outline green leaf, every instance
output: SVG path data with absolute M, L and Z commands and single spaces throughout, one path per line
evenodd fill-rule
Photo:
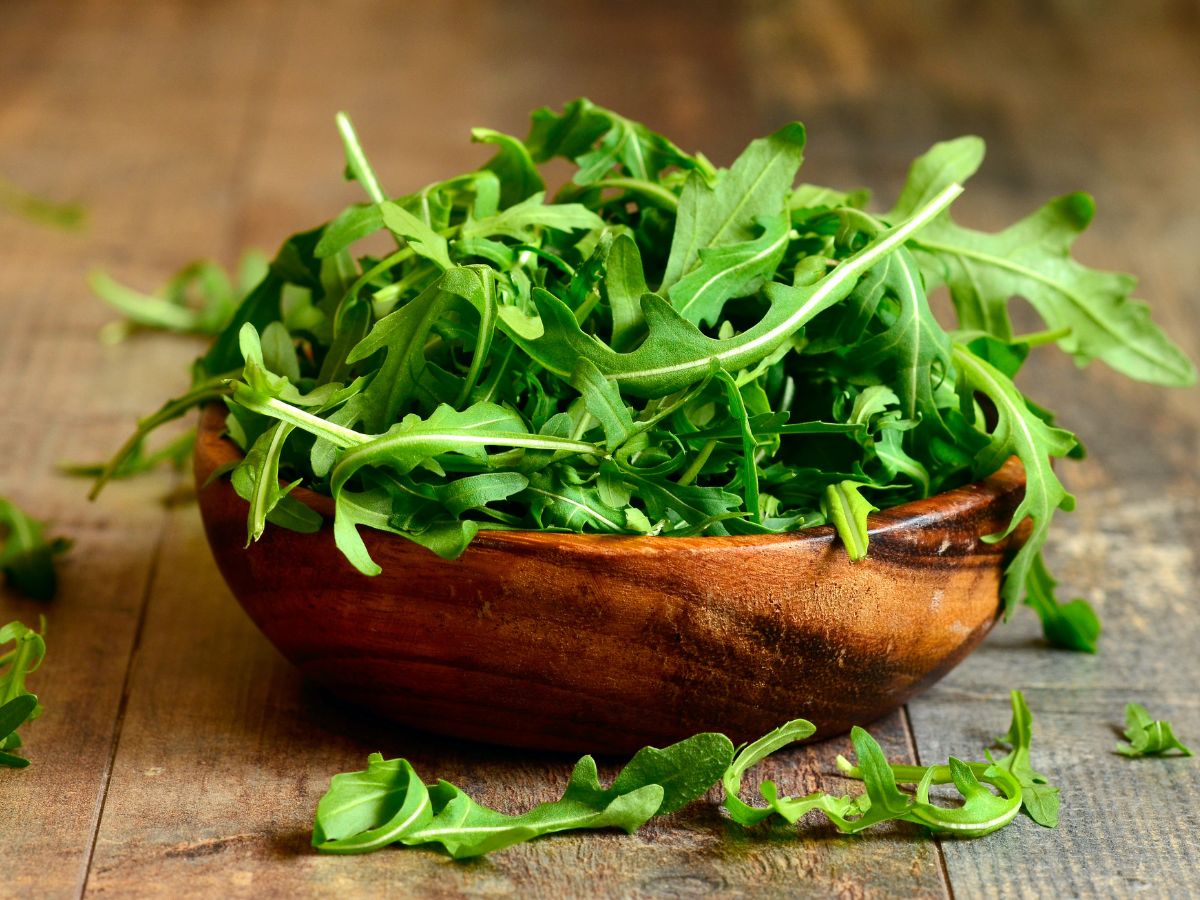
M 525 493 L 533 519 L 539 528 L 559 528 L 581 532 L 586 530 L 607 533 L 623 533 L 627 530 L 626 519 L 623 511 L 607 505 L 600 496 L 598 488 L 582 487 L 545 473 L 533 473 Z
M 62 203 L 54 202 L 27 192 L 6 178 L 0 177 L 0 211 L 8 212 L 35 224 L 67 230 L 82 228 L 87 222 L 87 209 L 79 203 Z
M 124 315 L 126 322 L 106 327 L 102 334 L 106 341 L 114 342 L 124 337 L 133 326 L 181 333 L 218 334 L 225 326 L 246 294 L 236 292 L 228 276 L 220 266 L 208 260 L 199 260 L 188 265 L 172 276 L 165 286 L 153 294 L 143 294 L 116 281 L 104 271 L 93 271 L 88 278 L 89 287 L 102 300 Z M 254 258 L 252 254 L 246 254 L 244 264 Z
M 46 601 L 52 599 L 57 590 L 57 577 L 54 558 L 69 549 L 71 542 L 63 538 L 46 538 L 44 523 L 32 518 L 8 499 L 0 497 L 0 570 L 9 586 L 32 599 Z
M 1094 201 L 1087 194 L 1075 193 L 1053 199 L 1032 215 L 994 235 L 959 227 L 947 215 L 931 224 L 912 244 L 930 286 L 947 283 L 963 328 L 985 330 L 1006 341 L 1013 336 L 1007 313 L 1008 300 L 1019 295 L 1030 303 L 1051 330 L 1063 330 L 1057 343 L 1081 365 L 1098 358 L 1131 378 L 1163 385 L 1186 385 L 1196 383 L 1196 366 L 1150 319 L 1146 305 L 1130 298 L 1136 282 L 1132 276 L 1087 268 L 1070 256 L 1071 245 L 1095 215 Z M 893 215 L 901 217 L 911 212 L 919 201 L 949 179 L 959 183 L 975 170 L 982 158 L 982 142 L 969 138 L 937 145 L 916 163 Z
M 913 799 L 898 789 L 895 776 L 878 742 L 861 727 L 855 726 L 851 731 L 851 737 L 858 763 L 857 768 L 866 790 L 866 801 L 860 800 L 857 807 L 863 814 L 852 821 L 837 817 L 832 820 L 843 830 L 854 833 L 883 822 L 904 817 L 909 814 L 913 805 Z
M 760 220 L 774 220 L 783 212 L 785 199 L 803 159 L 806 132 L 800 123 L 791 123 L 768 137 L 753 141 L 728 170 L 720 175 L 714 187 L 698 172 L 689 175 L 681 194 L 670 254 L 661 290 L 669 290 L 702 263 L 701 250 L 748 242 L 757 236 L 752 231 Z
M 524 490 L 529 485 L 529 480 L 525 475 L 515 472 L 489 472 L 459 478 L 439 486 L 436 492 L 439 502 L 454 516 L 460 516 L 466 511 L 485 507 L 491 503 L 504 500 Z
M 190 459 L 194 448 L 197 433 L 195 428 L 190 428 L 157 449 L 147 452 L 144 441 L 138 443 L 127 455 L 123 456 L 110 478 L 119 480 L 133 477 L 152 471 L 162 465 L 167 464 L 180 471 Z M 56 467 L 63 475 L 96 479 L 103 475 L 107 466 L 107 461 L 86 463 L 59 463 Z
M 791 231 L 790 221 L 785 211 L 777 215 L 761 218 L 762 234 L 744 242 L 700 248 L 699 263 L 685 276 L 672 285 L 668 294 L 672 304 L 684 319 L 694 324 L 716 324 L 727 300 L 753 294 L 775 271 L 787 247 Z
M 1117 747 L 1117 752 L 1130 758 L 1167 755 L 1173 750 L 1186 757 L 1194 756 L 1193 752 L 1176 738 L 1171 724 L 1166 721 L 1153 719 L 1144 706 L 1134 703 L 1126 705 L 1126 726 L 1125 737 L 1129 743 L 1120 743 Z
M 856 366 L 881 369 L 895 388 L 904 417 L 912 419 L 919 417 L 940 436 L 947 435 L 935 393 L 937 378 L 934 367 L 943 372 L 949 369 L 952 343 L 933 317 L 924 289 L 922 277 L 910 253 L 902 248 L 866 274 L 846 303 L 856 309 L 867 304 L 876 309 L 884 296 L 894 297 L 900 307 L 895 319 L 883 332 L 858 339 L 846 352 L 852 355 Z
M 1039 553 L 1033 561 L 1027 576 L 1025 603 L 1034 609 L 1041 620 L 1044 637 L 1054 647 L 1095 654 L 1101 629 L 1100 620 L 1090 605 L 1080 597 L 1065 603 L 1059 603 L 1053 591 L 1057 584 Z
M 457 267 L 447 272 L 407 305 L 378 321 L 347 357 L 348 364 L 361 362 L 382 349 L 385 355 L 371 382 L 363 393 L 360 407 L 366 427 L 373 433 L 382 432 L 417 395 L 427 368 L 426 346 L 432 331 L 448 314 L 452 308 L 470 305 L 480 317 L 474 352 L 481 365 L 492 340 L 496 301 L 494 284 L 489 272 L 479 267 Z
M 508 208 L 544 191 L 545 185 L 524 143 L 512 136 L 486 128 L 474 128 L 471 132 L 472 141 L 497 145 L 498 153 L 483 167 L 497 175 L 501 184 L 500 207 Z
M 842 831 L 855 833 L 885 821 L 900 820 L 921 825 L 940 835 L 964 838 L 982 837 L 1010 824 L 1019 811 L 1025 796 L 1022 785 L 1012 773 L 996 765 L 979 762 L 964 762 L 951 756 L 948 765 L 922 766 L 888 764 L 879 747 L 865 731 L 857 729 L 852 733 L 860 764 L 855 768 L 842 756 L 837 757 L 837 768 L 844 776 L 865 780 L 868 796 L 857 798 L 849 812 L 862 814 L 848 820 L 843 813 L 827 813 L 828 818 Z M 929 789 L 934 785 L 953 784 L 964 801 L 956 808 L 931 803 Z M 899 791 L 896 783 L 916 783 L 917 787 L 913 798 Z M 983 787 L 984 783 L 996 786 L 1001 793 L 997 795 Z
M 446 238 L 437 233 L 426 223 L 397 203 L 384 202 L 379 204 L 383 224 L 396 237 L 404 240 L 414 253 L 433 262 L 438 268 L 444 271 L 449 270 L 453 265 L 448 255 Z
M 648 747 L 638 752 L 607 789 L 601 786 L 594 760 L 588 755 L 578 761 L 562 798 L 513 817 L 480 805 L 456 787 L 444 781 L 426 788 L 406 760 L 383 760 L 379 753 L 369 756 L 367 771 L 333 776 L 329 790 L 318 805 L 313 837 L 314 846 L 325 853 L 364 853 L 398 842 L 407 845 L 438 844 L 455 859 L 479 856 L 547 834 L 569 830 L 615 827 L 632 833 L 654 815 L 672 812 L 703 795 L 716 781 L 732 756 L 733 746 L 723 734 L 700 734 L 662 750 Z
M 674 812 L 703 796 L 721 777 L 733 759 L 734 746 L 727 736 L 717 733 L 700 733 L 664 748 L 645 747 L 638 751 L 602 795 L 607 798 L 640 789 L 648 785 L 660 785 L 663 789 L 663 798 L 655 814 L 666 815 Z
M 397 202 L 383 200 L 377 203 L 356 205 L 348 208 L 324 228 L 313 254 L 319 259 L 331 258 L 345 250 L 356 241 L 385 228 L 402 241 L 416 255 L 431 261 L 442 271 L 450 269 L 453 265 L 449 257 L 447 240 L 427 224 Z
M 757 439 L 752 428 L 744 401 L 738 384 L 727 372 L 717 371 L 716 377 L 724 386 L 728 402 L 729 417 L 741 440 L 741 454 L 739 465 L 746 509 L 752 522 L 761 523 L 759 482 L 756 457 Z
M 1025 543 L 1006 568 L 1002 594 L 1007 615 L 1015 608 L 1038 554 L 1046 539 L 1051 519 L 1056 509 L 1072 510 L 1075 498 L 1067 492 L 1052 468 L 1051 458 L 1067 456 L 1077 444 L 1073 434 L 1048 424 L 1030 408 L 1025 399 L 1007 376 L 960 344 L 954 344 L 953 357 L 962 384 L 986 396 L 995 408 L 997 423 L 989 435 L 989 443 L 976 456 L 976 471 L 981 474 L 995 472 L 1010 456 L 1017 455 L 1025 469 L 1026 483 L 1024 496 L 1005 531 L 994 535 L 985 536 L 984 540 L 999 540 L 1008 535 L 1028 517 L 1032 520 L 1032 529 Z
M 908 817 L 940 834 L 956 837 L 982 837 L 1007 825 L 1015 818 L 1022 806 L 1023 790 L 1018 780 L 1005 770 L 995 766 L 989 766 L 977 775 L 974 767 L 951 756 L 947 767 L 931 767 L 918 786 L 916 800 Z M 933 804 L 929 801 L 929 788 L 934 784 L 953 783 L 963 798 L 962 806 L 949 808 Z M 1000 797 L 980 784 L 980 779 L 996 785 L 1004 792 Z M 948 779 L 942 770 L 948 770 Z
M 821 509 L 835 527 L 851 561 L 859 561 L 866 558 L 868 550 L 868 514 L 879 509 L 860 495 L 859 490 L 866 485 L 852 481 L 846 480 L 826 487 Z
M 233 480 L 239 494 L 244 496 L 250 506 L 247 528 L 247 547 L 262 536 L 268 517 L 272 515 L 291 490 L 299 484 L 298 480 L 281 488 L 279 473 L 280 457 L 286 440 L 295 427 L 291 423 L 277 422 L 256 439 L 235 472 Z M 316 517 L 315 528 L 304 529 L 311 531 L 318 530 L 322 521 L 320 515 L 308 510 Z
M 604 431 L 607 449 L 611 451 L 623 444 L 633 433 L 634 423 L 615 383 L 606 379 L 590 360 L 581 358 L 571 377 L 571 384 L 583 397 L 588 413 L 599 421 Z
M 1008 771 L 1019 781 L 1022 791 L 1022 805 L 1025 812 L 1036 822 L 1046 827 L 1056 827 L 1059 819 L 1059 789 L 1049 784 L 1046 777 L 1032 768 L 1030 761 L 1030 751 L 1032 732 L 1032 716 L 1022 692 L 1014 690 L 1011 694 L 1013 716 L 1008 732 L 996 740 L 1010 745 L 1010 752 L 993 763 L 999 768 Z
M 566 232 L 604 228 L 604 221 L 594 212 L 579 204 L 544 204 L 544 193 L 539 192 L 491 216 L 465 223 L 462 227 L 462 236 L 467 239 L 500 236 L 508 237 L 521 241 L 537 241 L 543 228 Z
M 723 803 L 734 821 L 745 826 L 753 826 L 764 820 L 777 811 L 777 802 L 765 807 L 752 807 L 743 802 L 739 796 L 743 777 L 748 770 L 776 751 L 794 742 L 807 739 L 815 733 L 815 726 L 806 720 L 799 719 L 790 721 L 755 741 L 741 748 L 721 777 L 725 795 Z
M 531 131 L 525 142 L 534 160 L 541 162 L 557 155 L 574 160 L 579 167 L 572 180 L 577 185 L 591 184 L 617 168 L 640 180 L 656 179 L 665 167 L 676 166 L 682 169 L 696 169 L 711 178 L 713 168 L 704 160 L 689 156 L 665 138 L 642 125 L 581 98 L 567 104 L 560 115 L 544 107 L 533 113 Z
M 635 241 L 627 235 L 621 234 L 615 237 L 606 260 L 604 287 L 611 310 L 612 324 L 611 347 L 620 353 L 631 349 L 643 332 L 645 326 L 641 308 L 642 297 L 648 293 L 640 252 Z
M 974 136 L 964 136 L 953 140 L 937 143 L 926 153 L 913 162 L 901 194 L 892 210 L 886 217 L 890 221 L 897 221 L 908 217 L 949 185 L 965 183 L 978 169 L 984 159 L 985 143 L 981 138 Z

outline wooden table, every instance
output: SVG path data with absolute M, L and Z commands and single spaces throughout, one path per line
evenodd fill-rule
M 1128 761 L 1111 753 L 1125 702 L 1137 699 L 1200 742 L 1198 589 L 1200 393 L 1135 386 L 1098 365 L 1083 375 L 1050 352 L 1037 355 L 1023 383 L 1089 441 L 1092 456 L 1063 470 L 1080 510 L 1060 520 L 1049 555 L 1067 590 L 1090 598 L 1106 621 L 1099 657 L 1047 650 L 1031 613 L 1019 615 L 942 684 L 876 728 L 896 758 L 941 761 L 951 752 L 973 755 L 1008 724 L 1007 690 L 1022 687 L 1037 716 L 1035 762 L 1062 785 L 1063 825 L 1049 832 L 1027 820 L 980 842 L 936 842 L 908 827 L 847 839 L 816 823 L 743 832 L 706 803 L 652 824 L 634 837 L 608 833 L 553 837 L 463 866 L 421 849 L 328 859 L 307 849 L 314 805 L 332 773 L 361 766 L 369 750 L 410 757 L 423 774 L 451 779 L 484 801 L 515 811 L 558 794 L 570 760 L 470 745 L 378 725 L 302 683 L 238 610 L 214 569 L 182 477 L 163 474 L 113 486 L 96 505 L 83 501 L 84 484 L 54 474 L 54 462 L 107 454 L 139 415 L 185 385 L 184 363 L 197 348 L 173 336 L 143 336 L 112 348 L 96 341 L 109 313 L 90 297 L 83 276 L 96 265 L 147 287 L 195 255 L 232 261 L 243 246 L 275 247 L 286 234 L 328 217 L 357 194 L 342 182 L 333 111 L 351 110 L 388 188 L 399 193 L 483 160 L 466 138 L 477 123 L 523 134 L 528 109 L 585 93 L 727 163 L 749 138 L 794 117 L 810 126 L 809 179 L 877 188 L 886 206 L 912 157 L 934 140 L 970 131 L 987 137 L 992 155 L 958 209 L 964 221 L 998 227 L 1054 194 L 1085 186 L 1097 195 L 1101 216 L 1078 250 L 1089 263 L 1138 272 L 1158 320 L 1195 357 L 1200 356 L 1197 291 L 1200 275 L 1200 28 L 1194 3 L 1027 4 L 1020 19 L 1003 3 L 757 3 L 704 6 L 657 3 L 322 3 L 246 2 L 7 4 L 0 14 L 0 172 L 39 193 L 84 199 L 92 214 L 86 234 L 57 233 L 0 217 L 1 489 L 75 539 L 58 600 L 45 607 L 2 594 L 0 619 L 48 617 L 49 659 L 34 683 L 49 712 L 26 732 L 32 768 L 0 774 L 0 896 L 252 895 L 539 896 L 1046 895 L 1186 895 L 1200 890 L 1200 764 L 1193 760 Z M 786 793 L 837 786 L 831 762 L 846 740 L 781 755 L 767 768 Z

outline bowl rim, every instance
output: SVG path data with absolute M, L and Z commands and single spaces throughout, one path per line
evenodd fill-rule
M 834 538 L 835 528 L 824 525 L 779 534 L 708 536 L 621 535 L 508 529 L 502 530 L 481 529 L 473 542 L 497 546 L 512 544 L 527 547 L 532 543 L 557 547 L 613 549 L 615 543 L 636 545 L 638 549 L 675 550 L 688 553 L 736 547 L 757 547 L 801 541 L 826 542 Z M 1024 467 L 1015 456 L 1009 458 L 997 471 L 982 479 L 932 496 L 871 513 L 867 522 L 869 535 L 882 535 L 901 530 L 931 527 L 947 520 L 980 514 L 991 505 L 1024 490 L 1026 482 Z M 201 408 L 197 430 L 194 463 L 197 491 L 203 491 L 224 478 L 213 478 L 214 471 L 242 460 L 244 454 L 228 436 L 225 427 L 228 410 L 222 402 L 210 402 Z M 289 495 L 320 514 L 326 521 L 324 528 L 329 528 L 335 512 L 333 498 L 298 485 Z M 380 536 L 407 541 L 402 535 L 380 532 Z

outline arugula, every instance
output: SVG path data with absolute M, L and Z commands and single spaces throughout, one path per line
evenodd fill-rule
M 859 764 L 855 766 L 839 755 L 837 762 L 840 773 L 864 782 L 865 793 L 855 798 L 818 791 L 800 798 L 780 798 L 775 783 L 765 780 L 758 789 L 768 806 L 751 808 L 738 797 L 744 772 L 767 756 L 796 740 L 803 740 L 814 733 L 812 724 L 796 719 L 742 749 L 722 778 L 726 794 L 724 804 L 735 822 L 750 827 L 776 814 L 792 824 L 812 810 L 819 810 L 841 832 L 854 834 L 888 821 L 905 821 L 923 826 L 938 834 L 957 837 L 981 837 L 1007 825 L 1016 815 L 1022 805 L 1022 786 L 1014 775 L 999 766 L 982 763 L 966 763 L 951 757 L 947 765 L 929 767 L 890 765 L 877 741 L 864 729 L 854 726 L 850 735 Z M 929 792 L 933 785 L 954 784 L 964 801 L 959 807 L 945 807 L 931 802 Z M 916 783 L 915 795 L 900 791 L 898 782 Z M 995 785 L 1001 793 L 992 793 L 983 784 Z
M 323 523 L 287 494 L 296 483 L 335 498 L 334 539 L 356 569 L 378 572 L 358 531 L 365 527 L 401 535 L 451 559 L 482 529 L 533 529 L 669 536 L 780 533 L 832 523 L 853 559 L 869 555 L 865 513 L 935 494 L 991 474 L 1015 454 L 1027 470 L 1026 498 L 998 540 L 1031 519 L 1029 538 L 1008 566 L 1002 594 L 1009 612 L 1022 597 L 1041 615 L 1051 643 L 1094 650 L 1099 625 L 1085 603 L 1059 604 L 1040 555 L 1054 514 L 1074 504 L 1049 461 L 1082 454 L 1077 440 L 1013 383 L 1033 347 L 1054 341 L 1081 361 L 1098 358 L 1136 377 L 1171 385 L 1194 379 L 1194 369 L 1129 297 L 1130 279 L 1085 268 L 1070 257 L 1071 243 L 1091 215 L 1090 201 L 1073 194 L 996 236 L 960 228 L 947 211 L 982 160 L 982 141 L 970 138 L 938 145 L 915 163 L 895 207 L 883 216 L 867 212 L 867 193 L 797 182 L 807 137 L 797 122 L 753 142 L 725 169 L 635 122 L 580 98 L 558 111 L 536 110 L 526 138 L 476 128 L 471 137 L 489 152 L 479 168 L 398 196 L 386 191 L 348 117 L 337 115 L 347 173 L 366 195 L 325 224 L 287 239 L 254 287 L 209 292 L 215 312 L 192 296 L 214 273 L 202 266 L 149 302 L 109 289 L 117 303 L 149 323 L 220 332 L 194 366 L 191 389 L 146 418 L 97 478 L 96 489 L 145 460 L 144 440 L 154 429 L 201 404 L 220 400 L 229 407 L 228 432 L 246 456 L 230 478 L 248 504 L 248 537 L 255 540 L 269 523 L 313 531 Z M 1046 320 L 1048 332 L 1016 339 L 1008 326 L 1007 302 L 1025 296 Z M 928 290 L 946 283 L 958 315 L 950 331 L 931 312 Z M 574 168 L 569 182 L 551 196 L 542 166 L 553 159 Z
M 10 180 L 0 175 L 0 211 L 8 212 L 35 224 L 67 230 L 82 228 L 86 223 L 87 215 L 85 208 L 77 203 L 57 203 L 29 193 Z
M 14 647 L 0 654 L 0 767 L 23 768 L 29 765 L 29 760 L 11 751 L 21 748 L 22 742 L 16 731 L 22 725 L 40 716 L 43 710 L 36 696 L 25 689 L 25 678 L 40 666 L 45 654 L 45 644 L 42 635 L 18 622 L 14 621 L 0 628 L 0 647 L 11 643 Z
M 990 751 L 987 756 L 995 765 L 1012 773 L 1022 785 L 1022 808 L 1037 823 L 1047 827 L 1057 827 L 1059 811 L 1059 789 L 1049 784 L 1045 776 L 1033 769 L 1030 763 L 1030 753 L 1033 719 L 1022 692 L 1015 690 L 1010 693 L 1013 712 L 1010 728 L 1004 735 L 997 738 L 997 743 L 1007 743 L 1011 748 L 1010 752 L 999 759 L 993 759 Z
M 44 523 L 32 518 L 9 500 L 0 496 L 0 571 L 13 589 L 35 600 L 51 600 L 57 591 L 57 575 L 53 558 L 67 551 L 72 544 L 66 538 L 46 538 Z
M 847 480 L 827 486 L 822 508 L 828 520 L 834 525 L 851 561 L 859 561 L 867 557 L 868 541 L 867 519 L 870 512 L 878 509 L 863 498 L 859 490 L 864 486 L 853 481 Z
M 112 479 L 119 480 L 136 477 L 166 464 L 179 471 L 185 467 L 193 452 L 197 433 L 195 428 L 189 428 L 160 447 L 147 451 L 142 441 L 133 447 L 127 455 L 123 456 L 114 471 L 108 476 Z M 85 463 L 58 463 L 57 470 L 65 475 L 95 479 L 104 475 L 108 461 Z
M 1053 591 L 1057 584 L 1039 553 L 1035 558 L 1026 581 L 1025 603 L 1034 609 L 1041 621 L 1045 638 L 1051 645 L 1065 649 L 1096 654 L 1102 624 L 1093 608 L 1081 597 L 1060 604 Z
M 563 796 L 520 815 L 508 815 L 478 804 L 458 788 L 445 781 L 426 786 L 405 759 L 384 760 L 378 752 L 370 755 L 366 771 L 334 775 L 329 790 L 318 803 L 312 843 L 320 852 L 342 854 L 366 853 L 398 842 L 407 846 L 438 844 L 454 859 L 475 857 L 544 835 L 569 830 L 617 827 L 631 834 L 653 816 L 672 813 L 706 793 L 728 765 L 733 755 L 733 744 L 723 735 L 705 732 L 663 749 L 647 747 L 637 753 L 606 789 L 600 785 L 596 764 L 590 755 L 577 762 Z
M 155 294 L 145 294 L 119 283 L 102 270 L 93 271 L 88 280 L 94 295 L 124 315 L 125 319 L 106 325 L 100 336 L 108 343 L 116 343 L 138 328 L 214 336 L 221 332 L 248 293 L 267 273 L 267 260 L 259 251 L 249 251 L 241 259 L 235 283 L 220 265 L 208 260 L 197 260 L 180 269 Z
M 1098 358 L 1131 378 L 1164 385 L 1189 385 L 1196 381 L 1196 367 L 1149 318 L 1147 306 L 1129 297 L 1137 282 L 1132 276 L 1089 269 L 1070 257 L 1071 244 L 1092 220 L 1096 207 L 1088 194 L 1074 193 L 1051 200 L 1037 212 L 995 235 L 959 227 L 947 215 L 930 225 L 913 243 L 929 284 L 947 283 L 963 328 L 985 330 L 1006 341 L 1013 337 L 1006 307 L 1010 299 L 1020 295 L 1032 305 L 1050 329 L 1063 331 L 1056 343 L 1082 364 Z M 890 218 L 899 219 L 911 214 L 921 200 L 944 183 L 961 183 L 974 173 L 983 159 L 983 141 L 970 137 L 937 145 L 915 162 L 908 183 Z
M 369 755 L 367 770 L 335 775 L 316 809 L 312 843 L 321 853 L 364 854 L 398 843 L 407 846 L 436 845 L 455 860 L 479 856 L 555 832 L 614 827 L 633 833 L 655 815 L 667 815 L 701 798 L 719 780 L 725 794 L 722 803 L 735 823 L 752 828 L 775 814 L 790 823 L 817 809 L 841 832 L 854 834 L 888 821 L 907 821 L 949 837 L 982 837 L 1011 823 L 1027 799 L 1023 769 L 1000 763 L 964 762 L 952 757 L 945 766 L 889 765 L 876 739 L 858 726 L 850 732 L 859 765 L 837 757 L 841 774 L 864 781 L 865 793 L 853 798 L 819 791 L 799 798 L 780 797 L 775 783 L 764 779 L 758 791 L 768 805 L 755 808 L 739 797 L 744 774 L 772 753 L 815 734 L 813 724 L 797 718 L 736 751 L 726 735 L 701 733 L 664 749 L 646 747 L 639 751 L 606 789 L 601 784 L 591 755 L 578 760 L 562 797 L 515 816 L 484 807 L 446 780 L 426 786 L 406 759 L 384 760 L 380 753 Z M 963 799 L 961 805 L 949 807 L 931 802 L 931 786 L 953 784 Z M 916 784 L 914 793 L 901 792 L 897 782 Z
M 1175 737 L 1171 724 L 1166 721 L 1153 719 L 1145 708 L 1139 704 L 1131 703 L 1126 705 L 1126 726 L 1125 736 L 1128 743 L 1118 743 L 1117 752 L 1131 758 L 1168 755 L 1172 750 L 1178 751 L 1181 756 L 1189 757 L 1195 754 Z

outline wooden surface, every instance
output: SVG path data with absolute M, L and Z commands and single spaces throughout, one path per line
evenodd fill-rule
M 96 264 L 147 287 L 199 254 L 231 261 L 242 246 L 274 247 L 287 233 L 325 218 L 357 194 L 342 183 L 332 112 L 352 112 L 388 189 L 399 192 L 483 159 L 465 140 L 472 124 L 521 132 L 529 108 L 587 93 L 726 163 L 748 139 L 792 117 L 806 121 L 811 137 L 805 173 L 814 180 L 875 186 L 885 205 L 911 157 L 934 140 L 973 130 L 988 139 L 991 156 L 960 206 L 964 221 L 999 226 L 1051 195 L 1082 187 L 1096 194 L 1101 215 L 1078 249 L 1089 263 L 1138 272 L 1157 318 L 1194 357 L 1200 354 L 1196 285 L 1200 282 L 1200 13 L 1193 2 L 1140 2 L 981 3 L 508 4 L 246 2 L 5 4 L 0 32 L 0 172 L 34 191 L 85 200 L 93 217 L 85 235 L 57 234 L 0 217 L 0 488 L 76 539 L 58 599 L 47 608 L 49 659 L 34 683 L 49 712 L 28 730 L 29 770 L 0 774 L 0 896 L 358 895 L 427 896 L 1063 896 L 1183 896 L 1200 892 L 1200 766 L 1194 761 L 1127 761 L 1111 753 L 1124 702 L 1140 700 L 1199 742 L 1200 574 L 1200 390 L 1164 392 L 1040 353 L 1023 383 L 1088 441 L 1091 458 L 1063 470 L 1080 510 L 1058 523 L 1050 556 L 1067 590 L 1092 599 L 1106 620 L 1099 657 L 1047 651 L 1030 614 L 1005 625 L 939 686 L 878 727 L 889 754 L 929 761 L 976 750 L 1007 724 L 1007 689 L 1024 688 L 1036 715 L 1035 762 L 1063 786 L 1063 826 L 1048 833 L 1026 819 L 985 841 L 938 843 L 907 829 L 844 839 L 817 825 L 743 832 L 702 803 L 630 836 L 607 834 L 555 837 L 464 866 L 419 850 L 325 859 L 306 850 L 313 808 L 331 773 L 360 766 L 369 750 L 410 757 L 422 773 L 453 780 L 485 801 L 513 811 L 558 794 L 570 768 L 566 757 L 491 749 L 383 726 L 304 685 L 232 601 L 211 561 L 193 504 L 162 504 L 181 484 L 166 474 L 112 487 L 96 505 L 83 501 L 83 485 L 54 475 L 55 460 L 97 457 L 120 440 L 133 418 L 185 383 L 186 340 L 147 336 L 112 349 L 95 341 L 108 314 L 89 297 L 82 278 Z M 785 793 L 839 787 L 830 769 L 843 740 L 784 754 L 768 767 Z M 42 609 L 3 593 L 0 617 L 34 619 Z

